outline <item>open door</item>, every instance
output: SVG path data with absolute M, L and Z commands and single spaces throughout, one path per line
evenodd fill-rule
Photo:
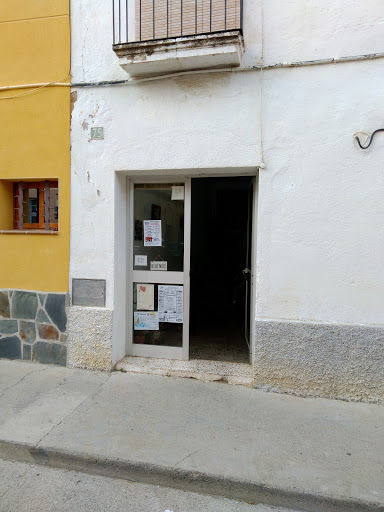
M 244 334 L 248 349 L 250 354 L 251 352 L 251 301 L 252 279 L 252 224 L 253 202 L 253 195 L 254 183 L 253 179 L 249 186 L 248 193 L 248 207 L 247 230 L 247 242 L 245 258 L 245 267 L 242 272 L 245 280 L 245 313 Z
M 247 231 L 247 243 L 245 267 L 243 271 L 245 282 L 245 330 L 244 334 L 249 352 L 249 361 L 252 365 L 253 354 L 252 356 L 252 334 L 253 330 L 252 323 L 252 313 L 254 310 L 254 292 L 253 288 L 254 284 L 254 275 L 252 262 L 255 260 L 255 240 L 254 227 L 256 223 L 256 203 L 255 199 L 257 183 L 256 178 L 253 178 L 249 185 L 248 194 L 248 208 Z
M 248 363 L 250 359 L 251 303 L 251 269 L 253 194 L 253 177 L 248 176 L 226 177 L 228 176 L 192 178 L 191 262 L 191 290 L 190 355 L 192 359 L 213 360 L 231 362 Z
M 186 179 L 175 182 L 130 182 L 129 188 L 130 196 L 130 259 L 129 312 L 129 327 L 128 354 L 136 356 L 151 357 L 188 360 L 189 354 L 189 271 L 190 249 L 190 180 Z

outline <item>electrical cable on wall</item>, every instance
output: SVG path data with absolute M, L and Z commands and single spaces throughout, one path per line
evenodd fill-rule
M 70 87 L 72 83 L 60 83 L 69 78 L 70 78 L 70 72 L 68 72 L 67 76 L 55 81 L 48 83 L 41 84 L 36 87 L 34 86 L 38 84 L 33 84 L 16 86 L 12 86 L 1 88 L 0 87 L 0 91 L 3 90 L 21 89 L 34 87 L 34 88 L 23 93 L 18 94 L 10 96 L 0 96 L 0 100 L 6 100 L 13 99 L 31 94 L 37 91 L 46 87 L 58 85 L 62 86 L 66 86 Z
M 369 141 L 369 143 L 365 146 L 362 145 L 358 136 L 356 134 L 355 138 L 357 141 L 360 148 L 364 150 L 369 148 L 372 143 L 374 137 L 376 133 L 380 132 L 384 132 L 384 128 L 382 128 L 374 131 L 371 135 Z

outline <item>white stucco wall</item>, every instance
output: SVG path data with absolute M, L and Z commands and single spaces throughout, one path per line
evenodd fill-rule
M 71 277 L 107 279 L 107 306 L 113 306 L 114 211 L 113 207 L 114 171 L 133 171 L 144 172 L 155 169 L 174 169 L 176 174 L 179 169 L 221 167 L 249 167 L 260 161 L 259 152 L 259 97 L 254 93 L 259 79 L 252 72 L 245 75 L 217 73 L 206 76 L 180 77 L 165 80 L 112 88 L 77 89 L 77 98 L 72 114 L 72 214 L 71 273 Z M 91 126 L 104 126 L 104 141 L 90 141 Z
M 256 167 L 264 160 L 266 168 L 260 171 L 259 198 L 257 273 L 257 297 L 255 318 L 332 323 L 383 324 L 384 316 L 381 306 L 384 294 L 383 261 L 384 209 L 382 205 L 384 136 L 380 134 L 367 152 L 358 149 L 352 134 L 362 128 L 370 132 L 383 126 L 384 59 L 337 64 L 227 73 L 205 73 L 126 85 L 75 89 L 77 96 L 72 116 L 71 278 L 107 279 L 107 307 L 112 308 L 123 299 L 123 286 L 115 291 L 115 286 L 124 263 L 118 256 L 123 246 L 114 218 L 122 214 L 115 204 L 115 194 L 125 201 L 123 185 L 116 186 L 116 171 L 159 172 L 163 170 Z M 313 0 L 244 0 L 245 12 L 243 70 L 258 65 L 376 53 L 384 48 L 384 4 L 379 0 L 356 1 L 324 0 L 320 3 Z M 72 2 L 72 82 L 128 79 L 112 49 L 111 4 L 102 0 L 77 0 Z M 103 126 L 105 140 L 89 141 L 91 126 Z M 125 313 L 121 310 L 118 315 L 122 322 Z
M 384 323 L 383 301 L 384 291 L 383 257 L 384 251 L 384 212 L 383 201 L 384 179 L 384 136 L 379 134 L 368 151 L 360 150 L 353 138 L 353 133 L 361 129 L 372 131 L 383 125 L 384 103 L 382 93 L 384 78 L 383 60 L 269 71 L 265 73 L 264 106 L 264 145 L 267 168 L 260 173 L 258 259 L 258 282 L 257 315 L 262 318 L 274 318 L 336 323 Z
M 384 8 L 381 0 L 367 0 L 363 2 L 356 0 L 263 0 L 263 9 L 264 57 L 266 63 L 287 62 L 319 59 L 373 53 L 383 51 L 384 35 Z M 324 73 L 328 74 L 328 70 L 324 69 Z

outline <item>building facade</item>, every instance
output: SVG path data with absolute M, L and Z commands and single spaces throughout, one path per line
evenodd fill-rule
M 2 71 L 0 81 L 0 139 L 0 250 L 1 254 L 0 277 L 0 357 L 29 360 L 66 365 L 69 254 L 70 150 L 70 25 L 68 0 L 38 1 L 33 2 L 4 0 L 0 7 L 0 42 L 2 49 Z
M 383 133 L 377 133 L 368 149 L 369 135 L 383 126 L 382 109 L 384 6 L 377 0 L 362 3 L 326 0 L 322 3 L 274 0 L 119 0 L 76 0 L 71 3 L 71 238 L 68 276 L 69 197 L 67 109 L 69 105 L 69 87 L 47 87 L 30 95 L 0 101 L 9 125 L 4 130 L 1 215 L 3 251 L 8 259 L 1 276 L 2 326 L 15 332 L 2 332 L 1 345 L 23 346 L 15 355 L 39 360 L 40 345 L 61 356 L 43 360 L 77 367 L 110 371 L 125 355 L 153 368 L 153 361 L 183 361 L 192 376 L 195 367 L 208 368 L 206 361 L 247 369 L 247 383 L 261 389 L 300 395 L 380 402 L 384 400 L 383 223 Z M 4 37 L 25 44 L 15 31 L 27 34 L 32 22 L 49 24 L 52 33 L 39 29 L 32 42 L 45 48 L 30 47 L 36 66 L 21 51 L 9 56 L 5 86 L 65 80 L 69 55 L 68 6 L 58 0 L 50 5 L 54 13 L 1 10 Z M 28 181 L 45 196 L 58 182 L 60 206 L 59 230 L 49 217 L 49 206 L 29 195 Z M 64 307 L 68 288 L 68 354 L 66 350 L 66 325 L 47 309 L 51 301 Z M 42 223 L 36 234 L 22 224 L 25 214 Z M 32 346 L 21 331 L 27 321 L 34 334 Z M 38 335 L 50 331 L 55 339 L 42 342 Z M 13 96 L 17 90 L 0 90 L 1 95 Z M 21 54 L 25 65 L 13 65 Z M 23 211 L 24 197 L 32 204 Z M 46 36 L 55 43 L 46 48 Z
M 72 62 L 75 101 L 72 116 L 72 205 L 70 277 L 76 296 L 70 309 L 70 335 L 69 366 L 109 369 L 125 355 L 175 359 L 224 359 L 251 363 L 255 387 L 301 395 L 377 401 L 383 400 L 383 230 L 384 210 L 382 205 L 384 140 L 380 133 L 367 151 L 360 148 L 354 135 L 365 141 L 366 135 L 383 126 L 381 90 L 384 76 L 382 55 L 384 7 L 376 0 L 351 5 L 341 1 L 316 2 L 245 0 L 241 2 L 110 2 L 81 0 L 72 4 L 73 55 Z

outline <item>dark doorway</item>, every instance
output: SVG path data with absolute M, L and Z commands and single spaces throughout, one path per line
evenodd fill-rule
M 221 178 L 192 178 L 191 231 L 191 280 L 190 303 L 190 359 L 201 359 L 249 363 L 249 350 L 246 338 L 248 328 L 247 321 L 249 317 L 249 274 L 246 269 L 250 260 L 250 240 L 252 225 L 251 213 L 252 195 L 252 177 L 225 177 Z

